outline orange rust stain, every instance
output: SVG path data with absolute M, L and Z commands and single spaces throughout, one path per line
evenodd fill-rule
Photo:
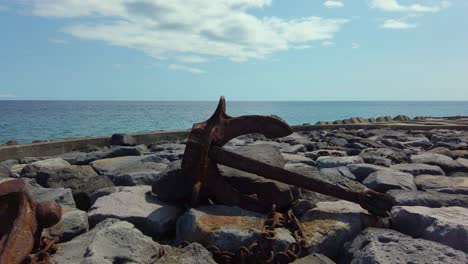
M 200 228 L 208 232 L 212 232 L 217 230 L 223 227 L 235 227 L 243 229 L 251 229 L 249 228 L 261 229 L 263 225 L 264 220 L 261 218 L 242 216 L 222 216 L 207 215 L 199 217 L 198 224 Z

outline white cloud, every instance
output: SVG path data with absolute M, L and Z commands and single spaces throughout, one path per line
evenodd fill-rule
M 405 5 L 400 4 L 397 0 L 369 0 L 369 4 L 371 8 L 378 9 L 382 11 L 395 12 L 420 12 L 422 13 L 426 12 L 435 13 L 440 11 L 451 6 L 451 1 L 439 1 L 435 4 L 429 5 L 425 5 L 417 3 Z
M 322 44 L 322 46 L 327 47 L 335 45 L 335 43 L 331 41 L 323 41 Z
M 236 61 L 243 61 L 255 58 L 263 58 L 277 51 L 283 51 L 299 45 L 308 45 L 315 41 L 325 41 L 333 39 L 334 35 L 349 20 L 343 19 L 326 19 L 319 17 L 306 17 L 291 19 L 284 19 L 276 17 L 257 17 L 249 13 L 249 9 L 265 7 L 271 5 L 272 0 L 200 0 L 196 1 L 178 0 L 167 1 L 163 0 L 101 0 L 97 1 L 87 0 L 29 0 L 32 4 L 32 14 L 45 17 L 81 18 L 76 20 L 69 20 L 72 24 L 62 30 L 67 33 L 79 38 L 102 41 L 112 45 L 121 46 L 140 50 L 155 58 L 176 58 L 189 53 L 203 58 L 208 57 L 221 57 Z M 81 17 L 92 16 L 92 20 L 84 23 Z
M 184 65 L 172 64 L 167 67 L 172 70 L 183 71 L 189 72 L 193 74 L 202 74 L 207 72 L 198 68 L 190 67 Z
M 292 48 L 299 50 L 308 49 L 314 47 L 310 45 L 297 45 L 299 46 L 295 46 Z
M 10 8 L 6 6 L 2 5 L 0 5 L 0 12 L 6 12 L 10 10 Z
M 122 68 L 122 65 L 118 63 L 114 63 L 116 64 L 112 64 L 112 67 L 116 69 L 118 69 Z
M 383 24 L 381 26 L 382 28 L 391 29 L 406 29 L 415 28 L 416 26 L 415 24 L 411 24 L 401 20 L 391 19 L 387 19 L 389 20 L 385 20 Z
M 193 55 L 189 55 L 187 56 L 180 56 L 176 59 L 179 61 L 186 63 L 204 63 L 208 61 L 209 60 L 205 58 L 200 56 Z
M 356 49 L 360 48 L 360 44 L 355 42 L 353 42 L 351 47 L 353 48 L 351 49 Z
M 324 6 L 328 8 L 339 8 L 344 7 L 344 4 L 342 2 L 338 1 L 326 1 L 323 3 L 323 7 Z
M 0 99 L 9 99 L 16 98 L 16 95 L 12 94 L 0 94 Z

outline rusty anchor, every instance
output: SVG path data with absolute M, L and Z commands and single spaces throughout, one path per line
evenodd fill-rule
M 20 179 L 16 179 L 0 183 L 0 263 L 11 264 L 23 263 L 28 260 L 29 254 L 33 253 L 41 247 L 41 237 L 43 229 L 50 227 L 56 224 L 60 221 L 62 214 L 61 207 L 57 204 L 51 201 L 36 203 L 26 189 L 24 181 Z
M 196 206 L 201 198 L 207 197 L 225 205 L 236 205 L 246 209 L 265 212 L 265 208 L 271 208 L 271 204 L 256 197 L 243 194 L 234 189 L 226 180 L 221 177 L 216 164 L 220 164 L 240 170 L 256 174 L 265 178 L 274 180 L 345 200 L 357 203 L 372 214 L 380 216 L 387 216 L 388 212 L 395 203 L 390 196 L 372 190 L 359 183 L 343 178 L 338 186 L 321 179 L 305 175 L 278 167 L 250 158 L 240 155 L 221 147 L 230 140 L 239 136 L 254 133 L 262 134 L 270 139 L 282 137 L 289 135 L 293 132 L 290 126 L 283 120 L 276 116 L 264 116 L 256 115 L 231 117 L 226 114 L 226 105 L 224 97 L 221 97 L 215 112 L 207 121 L 194 124 L 188 139 L 182 162 L 182 170 L 184 174 L 190 176 L 193 186 L 191 200 L 192 206 Z

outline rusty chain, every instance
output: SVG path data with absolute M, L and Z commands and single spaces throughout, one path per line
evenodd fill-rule
M 50 256 L 56 252 L 58 248 L 56 244 L 58 240 L 55 238 L 51 238 L 45 236 L 41 238 L 40 244 L 37 252 L 29 256 L 29 257 L 25 262 L 25 264 L 51 264 L 51 258 Z

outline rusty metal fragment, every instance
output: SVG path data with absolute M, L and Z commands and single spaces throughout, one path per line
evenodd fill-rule
M 54 225 L 60 221 L 62 213 L 60 206 L 53 202 L 36 203 L 32 198 L 25 188 L 24 180 L 16 179 L 0 183 L 0 263 L 16 264 L 23 263 L 29 258 L 29 254 L 33 253 L 41 246 L 41 236 L 43 229 Z

